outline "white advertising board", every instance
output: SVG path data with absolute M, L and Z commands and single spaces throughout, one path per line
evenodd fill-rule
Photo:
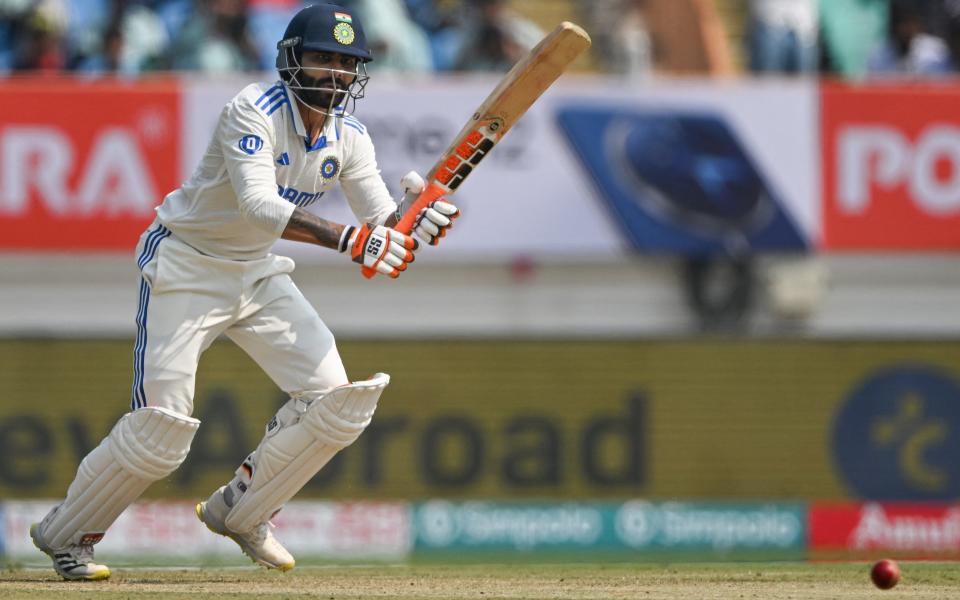
M 603 260 L 632 250 L 625 226 L 579 156 L 590 148 L 576 152 L 557 118 L 563 110 L 595 107 L 647 111 L 688 111 L 713 115 L 724 122 L 776 195 L 779 203 L 809 243 L 819 239 L 819 167 L 815 159 L 817 86 L 812 82 L 738 83 L 660 81 L 642 86 L 608 78 L 568 76 L 546 93 L 471 176 L 454 198 L 464 215 L 440 249 L 420 253 L 425 260 L 497 262 L 529 256 L 542 260 Z M 496 83 L 496 77 L 426 79 L 415 83 L 374 79 L 354 112 L 371 132 L 385 181 L 396 194 L 400 177 L 409 170 L 427 171 Z M 184 87 L 183 176 L 187 176 L 203 152 L 222 106 L 245 84 L 245 80 L 217 81 L 189 80 Z M 328 252 L 318 252 L 302 245 L 281 242 L 278 251 L 307 262 L 329 262 L 337 259 Z M 339 222 L 354 222 L 343 200 L 335 194 L 319 204 L 318 213 Z
M 336 559 L 398 560 L 406 557 L 411 550 L 410 509 L 405 502 L 332 502 L 294 501 L 287 504 L 272 522 L 276 525 L 274 534 L 294 556 Z M 194 515 L 194 503 L 186 502 L 137 502 L 122 514 L 96 548 L 98 558 L 122 557 L 203 559 L 209 557 L 232 558 L 242 557 L 239 548 L 230 540 L 210 532 Z M 33 545 L 29 535 L 30 524 L 38 522 L 55 503 L 49 501 L 7 501 L 2 504 L 5 552 L 7 556 L 43 563 L 45 558 Z

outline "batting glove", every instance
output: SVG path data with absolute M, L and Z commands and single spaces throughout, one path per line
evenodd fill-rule
M 420 211 L 414 222 L 412 233 L 430 245 L 437 245 L 439 241 L 453 225 L 453 220 L 460 216 L 460 212 L 457 207 L 441 198 L 439 198 Z M 398 222 L 404 213 L 407 206 L 411 205 L 427 186 L 422 176 L 412 170 L 401 179 L 401 184 L 404 189 L 404 197 L 398 206 L 397 216 Z
M 395 279 L 414 261 L 414 253 L 419 247 L 417 240 L 392 229 L 378 225 L 366 224 L 358 227 L 351 226 L 345 227 L 340 239 L 338 248 L 341 253 L 349 252 L 353 261 Z

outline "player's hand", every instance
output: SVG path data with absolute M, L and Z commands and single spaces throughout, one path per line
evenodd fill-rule
M 345 228 L 340 238 L 339 252 L 349 252 L 353 261 L 395 279 L 414 259 L 414 253 L 420 246 L 415 238 L 383 226 L 366 224 L 358 227 L 350 226 Z
M 437 245 L 439 241 L 453 225 L 453 220 L 459 216 L 460 212 L 457 207 L 441 198 L 439 198 L 420 211 L 415 220 L 412 231 L 418 238 L 431 245 Z M 403 215 L 407 206 L 411 205 L 425 188 L 426 184 L 422 176 L 412 170 L 401 179 L 405 195 L 398 208 L 398 220 Z

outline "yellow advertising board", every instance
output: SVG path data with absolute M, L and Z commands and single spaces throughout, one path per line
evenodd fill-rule
M 308 485 L 302 497 L 355 498 L 646 498 L 775 499 L 842 498 L 869 495 L 908 499 L 940 499 L 960 496 L 960 461 L 955 460 L 960 430 L 960 342 L 651 340 L 612 342 L 574 341 L 493 341 L 341 342 L 340 349 L 352 378 L 359 379 L 380 370 L 393 375 L 371 427 Z M 82 456 L 94 446 L 129 405 L 132 353 L 130 341 L 1 340 L 0 345 L 0 498 L 62 497 Z M 268 420 L 285 397 L 251 360 L 230 343 L 216 343 L 203 357 L 197 383 L 195 416 L 203 421 L 189 458 L 177 473 L 147 492 L 150 497 L 200 498 L 229 479 L 242 459 L 254 449 Z

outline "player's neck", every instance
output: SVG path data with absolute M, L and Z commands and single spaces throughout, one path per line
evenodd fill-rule
M 299 110 L 301 118 L 305 128 L 306 136 L 313 145 L 317 140 L 322 134 L 326 120 L 327 115 L 310 109 L 298 102 L 297 106 Z

